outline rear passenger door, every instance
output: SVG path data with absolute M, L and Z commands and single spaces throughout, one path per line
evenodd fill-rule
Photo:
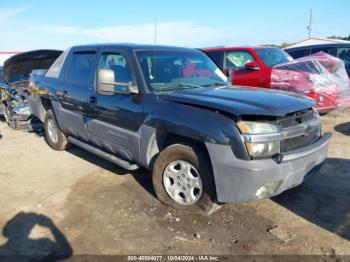
M 85 107 L 91 90 L 93 86 L 94 76 L 94 69 L 97 58 L 96 50 L 87 50 L 85 51 L 73 51 L 68 62 L 68 67 L 66 68 L 65 79 L 57 95 L 59 99 L 61 107 L 57 110 L 58 117 L 62 123 L 62 128 L 66 133 L 74 136 L 86 141 L 88 141 L 85 112 Z
M 92 142 L 98 147 L 108 151 L 126 160 L 134 160 L 139 158 L 140 136 L 139 130 L 144 118 L 142 113 L 143 111 L 143 100 L 141 94 L 131 94 L 127 93 L 127 86 L 115 85 L 115 90 L 125 92 L 123 93 L 117 92 L 111 95 L 102 95 L 92 91 L 87 108 L 88 111 L 87 116 L 88 116 L 87 123 L 89 135 Z M 110 69 L 114 71 L 115 75 L 115 82 L 122 82 L 127 83 L 131 82 L 136 83 L 135 77 L 132 72 L 134 71 L 131 67 L 131 63 L 127 60 L 127 55 L 121 51 L 108 50 L 102 52 L 96 70 L 96 74 L 99 69 Z

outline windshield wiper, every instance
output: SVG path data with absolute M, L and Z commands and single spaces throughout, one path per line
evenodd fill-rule
M 212 82 L 214 83 L 210 83 L 202 86 L 205 87 L 218 87 L 223 86 L 221 87 L 226 86 L 227 86 L 229 85 L 221 82 Z
M 188 88 L 201 88 L 202 86 L 195 85 L 191 84 L 183 83 L 179 83 L 172 86 L 166 88 L 162 88 L 158 91 L 162 91 L 167 90 L 165 91 L 174 90 Z

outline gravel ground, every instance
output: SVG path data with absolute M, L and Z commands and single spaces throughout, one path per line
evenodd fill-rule
M 0 206 L 0 254 L 20 253 L 25 254 L 34 254 L 40 251 L 44 255 L 54 251 L 67 256 L 82 254 L 104 255 L 121 254 L 199 254 L 223 255 L 238 254 L 307 254 L 350 255 L 350 200 L 349 196 L 350 180 L 350 110 L 340 110 L 322 117 L 325 130 L 333 133 L 328 159 L 319 174 L 296 188 L 288 191 L 273 199 L 238 205 L 227 205 L 216 213 L 209 217 L 196 216 L 182 213 L 164 206 L 155 199 L 150 172 L 143 170 L 130 173 L 76 147 L 64 152 L 57 152 L 49 148 L 41 135 L 10 130 L 4 123 L 0 122 L 0 129 L 3 136 L 0 140 L 0 179 L 1 183 Z

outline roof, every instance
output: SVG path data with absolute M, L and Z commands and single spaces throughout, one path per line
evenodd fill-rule
M 99 43 L 95 44 L 89 44 L 85 45 L 73 46 L 72 49 L 89 48 L 97 48 L 102 47 L 106 49 L 111 48 L 111 49 L 132 50 L 140 50 L 144 49 L 147 50 L 168 49 L 181 51 L 190 50 L 195 50 L 195 49 L 183 47 L 179 47 L 162 45 L 150 45 L 144 44 L 124 43 Z
M 350 41 L 342 40 L 338 39 L 334 39 L 316 38 L 310 38 L 298 42 L 292 45 L 286 47 L 285 49 L 300 47 L 315 45 L 330 44 L 334 44 L 349 43 L 350 45 Z
M 237 49 L 244 50 L 254 50 L 264 48 L 275 48 L 277 47 L 263 46 L 215 46 L 217 47 L 212 47 L 200 48 L 200 50 L 210 51 L 225 50 L 233 50 Z

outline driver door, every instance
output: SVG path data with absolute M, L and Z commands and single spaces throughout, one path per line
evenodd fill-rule
M 261 81 L 260 82 L 261 74 L 261 68 L 257 69 L 247 69 L 245 66 L 246 63 L 251 62 L 256 62 L 252 54 L 248 51 L 244 51 L 238 50 L 240 51 L 229 51 L 225 52 L 224 59 L 224 69 L 230 71 L 232 79 L 232 83 L 235 85 L 252 86 L 259 86 Z
M 94 90 L 90 97 L 88 104 L 88 119 L 87 123 L 89 136 L 91 140 L 96 146 L 108 151 L 126 160 L 132 160 L 139 156 L 140 133 L 138 132 L 143 120 L 142 118 L 143 104 L 141 94 L 128 94 L 126 86 L 115 85 L 115 91 L 123 91 L 126 93 L 118 93 L 106 95 L 98 94 Z M 121 52 L 115 51 L 108 51 L 101 54 L 97 67 L 96 72 L 100 69 L 112 69 L 115 74 L 115 82 L 135 82 L 125 55 Z

